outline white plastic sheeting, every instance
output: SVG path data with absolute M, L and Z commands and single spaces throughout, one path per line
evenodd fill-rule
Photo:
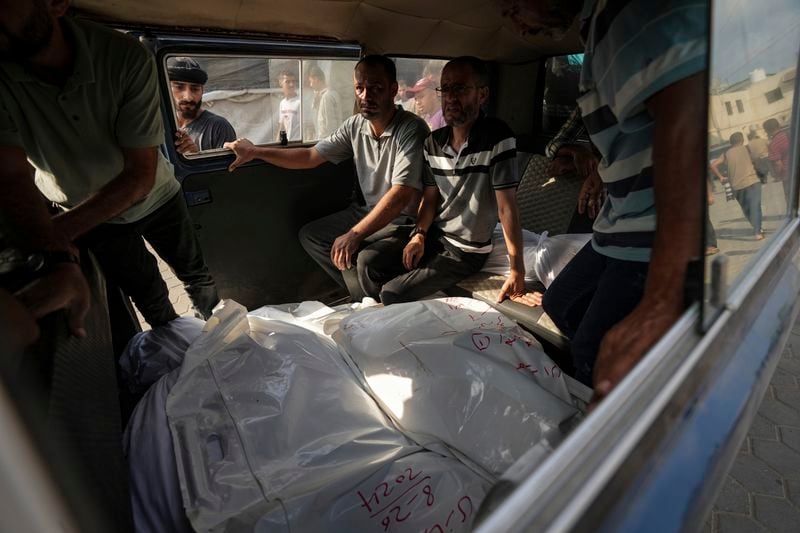
M 577 414 L 559 370 L 540 350 L 538 343 L 487 305 L 470 299 L 443 299 L 352 312 L 351 308 L 330 309 L 316 302 L 261 309 L 246 315 L 244 309 L 230 301 L 220 307 L 187 352 L 180 376 L 168 396 L 167 409 L 184 507 L 194 529 L 217 531 L 461 531 L 468 529 L 483 497 L 495 478 L 532 446 Z M 171 448 L 172 442 L 148 440 L 143 426 L 130 444 Z M 165 409 L 157 401 L 146 404 L 142 409 Z M 165 387 L 173 372 L 156 385 Z M 175 512 L 160 510 L 161 517 Z
M 140 393 L 145 391 L 163 375 L 173 369 L 181 366 L 188 346 L 198 337 L 205 323 L 201 320 L 191 317 L 179 317 L 164 325 L 156 327 L 150 330 L 137 333 L 129 342 L 119 362 L 122 378 L 132 393 Z
M 180 317 L 164 325 L 136 334 L 129 342 L 120 360 L 123 378 L 130 390 L 137 394 L 147 389 L 128 422 L 123 438 L 123 449 L 128 460 L 131 492 L 131 500 L 135 526 L 137 533 L 159 533 L 165 531 L 180 533 L 192 531 L 184 511 L 165 406 L 167 395 L 177 379 L 188 347 L 200 334 L 205 323 L 195 318 Z
M 481 271 L 507 276 L 510 274 L 510 269 L 508 255 L 508 251 L 501 225 L 498 223 L 493 233 L 493 247 Z M 523 253 L 525 265 L 525 277 L 526 281 L 532 281 L 537 279 L 534 267 L 536 248 L 539 242 L 539 234 L 522 229 L 523 243 Z
M 540 440 L 545 432 L 558 430 L 558 426 L 576 414 L 563 374 L 533 337 L 487 304 L 463 297 L 415 302 L 367 310 L 344 319 L 335 338 L 356 363 L 372 393 L 402 430 L 424 446 L 433 447 L 444 444 L 456 455 L 492 476 L 500 475 L 517 459 Z
M 536 278 L 548 287 L 563 269 L 572 259 L 592 238 L 592 234 L 566 234 L 549 237 L 544 231 L 535 250 L 533 262 Z
M 540 280 L 547 288 L 566 265 L 587 242 L 592 239 L 592 234 L 566 234 L 551 236 L 545 231 L 541 235 L 522 229 L 523 254 L 525 266 L 525 277 L 526 281 Z M 493 234 L 493 249 L 481 270 L 485 272 L 507 276 L 510 274 L 508 251 L 501 225 L 497 224 Z

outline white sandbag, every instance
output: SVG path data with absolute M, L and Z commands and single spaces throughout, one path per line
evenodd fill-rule
M 192 317 L 179 317 L 162 326 L 158 326 L 150 330 L 137 333 L 128 343 L 119 360 L 122 378 L 132 393 L 142 393 L 163 375 L 180 366 L 189 345 L 198 337 L 205 322 Z
M 549 237 L 545 231 L 541 237 L 533 255 L 533 265 L 535 277 L 543 283 L 548 288 L 552 282 L 569 262 L 592 238 L 592 234 L 566 234 Z
M 572 403 L 563 374 L 532 336 L 487 304 L 467 298 L 448 298 L 401 304 L 355 313 L 342 321 L 335 338 L 350 355 L 376 398 L 404 432 L 422 445 L 430 447 L 439 442 L 492 476 L 500 475 L 548 432 L 557 432 L 560 425 L 579 413 Z

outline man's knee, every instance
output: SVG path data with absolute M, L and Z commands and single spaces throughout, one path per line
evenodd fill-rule
M 552 286 L 545 291 L 542 300 L 542 308 L 556 325 L 560 329 L 565 329 L 566 323 L 566 309 L 558 295 L 557 286 L 554 291 Z
M 410 297 L 407 285 L 402 278 L 405 276 L 400 276 L 383 285 L 381 289 L 379 297 L 382 304 L 387 305 L 412 301 L 414 298 Z
M 304 249 L 308 250 L 308 244 L 316 242 L 314 229 L 316 220 L 308 223 L 301 227 L 298 233 L 298 238 L 300 242 Z
M 389 290 L 384 287 L 380 292 L 379 298 L 381 303 L 385 306 L 394 304 L 404 302 L 401 295 L 393 291 Z

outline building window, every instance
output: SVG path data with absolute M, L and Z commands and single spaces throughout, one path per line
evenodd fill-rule
M 726 110 L 728 115 L 733 115 L 733 109 L 731 103 L 732 102 L 725 102 L 725 104 Z
M 765 96 L 769 104 L 773 103 L 779 100 L 783 99 L 783 94 L 779 86 L 778 88 L 767 92 L 766 91 Z
M 744 113 L 744 108 L 743 104 L 741 100 L 736 100 L 736 104 L 738 112 L 740 113 Z

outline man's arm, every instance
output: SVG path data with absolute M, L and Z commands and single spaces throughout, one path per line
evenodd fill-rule
M 435 185 L 426 185 L 424 189 L 422 199 L 418 211 L 415 226 L 424 232 L 427 233 L 435 217 L 436 211 L 439 201 L 439 188 Z M 426 235 L 422 233 L 416 233 L 409 241 L 403 252 L 403 265 L 407 270 L 411 270 L 417 266 L 424 253 L 424 247 Z
M 519 219 L 516 197 L 516 188 L 508 188 L 495 191 L 498 208 L 498 216 L 502 226 L 504 236 L 508 251 L 510 273 L 503 286 L 497 299 L 498 303 L 507 298 L 522 303 L 533 306 L 541 304 L 541 293 L 527 294 L 525 282 L 524 251 L 521 226 Z
M 124 159 L 124 167 L 119 175 L 95 193 L 70 210 L 54 217 L 55 227 L 72 241 L 99 225 L 122 213 L 132 205 L 148 195 L 154 184 L 158 153 L 158 147 L 148 147 L 146 148 L 122 148 Z
M 369 213 L 346 233 L 340 236 L 334 241 L 331 251 L 331 258 L 334 265 L 341 270 L 345 270 L 351 266 L 359 245 L 364 239 L 384 227 L 395 219 L 417 194 L 417 190 L 412 187 L 401 185 L 393 185 Z
M 561 148 L 575 143 L 581 138 L 587 136 L 585 127 L 582 118 L 580 108 L 576 106 L 572 111 L 567 119 L 553 138 L 545 147 L 545 155 L 551 159 L 555 158 Z
M 237 158 L 232 162 L 228 169 L 231 173 L 238 167 L 255 159 L 259 159 L 280 167 L 290 169 L 307 169 L 314 168 L 326 162 L 325 158 L 313 147 L 307 148 L 275 148 L 255 146 L 252 142 L 246 139 L 239 139 L 235 141 L 224 143 L 223 147 L 232 150 Z
M 65 236 L 56 229 L 45 207 L 44 199 L 36 187 L 24 151 L 16 147 L 0 147 L 0 158 L 4 163 L 0 176 L 0 189 L 4 191 L 0 198 L 0 210 L 12 234 L 8 236 L 18 247 L 30 251 L 65 251 L 75 254 L 74 250 Z M 31 283 L 16 293 L 17 301 L 23 303 L 35 319 L 59 309 L 66 309 L 70 332 L 79 337 L 85 336 L 83 321 L 89 307 L 89 289 L 78 264 L 64 263 L 55 266 L 48 274 Z
M 718 158 L 711 162 L 710 167 L 712 171 L 718 178 L 722 182 L 724 182 L 728 179 L 719 172 L 719 167 L 725 160 L 725 155 L 723 154 Z
M 70 239 L 55 227 L 45 206 L 45 199 L 36 187 L 33 177 L 33 169 L 28 163 L 24 150 L 18 147 L 2 146 L 0 150 L 0 159 L 3 163 L 0 173 L 0 188 L 3 192 L 0 196 L 0 208 L 12 229 L 12 239 L 17 246 L 36 251 L 70 251 Z
M 613 388 L 678 319 L 684 311 L 684 286 L 688 262 L 699 253 L 702 231 L 703 169 L 707 168 L 703 151 L 705 134 L 702 119 L 705 115 L 705 101 L 707 97 L 703 73 L 698 73 L 673 84 L 657 93 L 645 103 L 655 122 L 653 149 L 654 188 L 657 225 L 647 280 L 642 300 L 632 312 L 606 334 L 601 344 L 594 370 L 595 396 L 600 399 L 609 393 Z

